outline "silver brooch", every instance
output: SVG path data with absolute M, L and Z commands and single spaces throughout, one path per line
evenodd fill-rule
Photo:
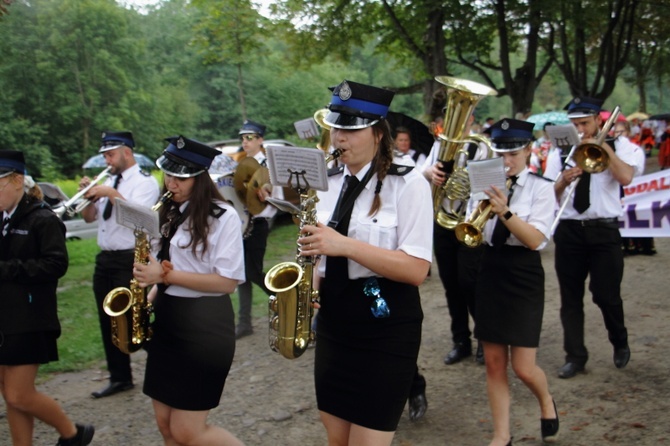
M 344 101 L 350 99 L 352 95 L 352 91 L 350 87 L 346 81 L 344 81 L 340 86 L 340 88 L 338 94 L 340 99 Z
M 178 149 L 182 149 L 184 148 L 186 144 L 183 137 L 179 137 L 179 138 L 176 145 Z

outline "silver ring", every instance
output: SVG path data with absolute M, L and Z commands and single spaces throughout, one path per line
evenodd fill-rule
M 309 244 L 309 249 L 312 249 L 312 243 Z

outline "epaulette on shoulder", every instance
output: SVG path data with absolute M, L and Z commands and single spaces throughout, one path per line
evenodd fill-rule
M 147 177 L 151 176 L 151 172 L 148 171 L 143 169 L 140 169 L 140 173 L 145 176 Z
M 210 215 L 217 219 L 221 217 L 226 211 L 227 210 L 222 208 L 215 203 L 211 203 L 210 208 Z
M 551 179 L 543 176 L 534 172 L 529 172 L 529 175 L 531 175 L 538 178 L 542 179 L 549 182 L 553 182 L 555 181 Z
M 327 172 L 328 177 L 333 176 L 342 173 L 344 170 L 344 165 L 341 165 L 330 168 Z
M 405 175 L 413 170 L 415 166 L 400 165 L 396 164 L 391 164 L 391 165 L 387 174 L 388 175 L 392 175 L 403 176 Z

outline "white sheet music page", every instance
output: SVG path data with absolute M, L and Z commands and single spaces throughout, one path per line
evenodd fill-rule
M 118 224 L 125 226 L 134 230 L 138 228 L 152 237 L 156 238 L 160 238 L 159 219 L 158 212 L 151 209 L 151 208 L 139 205 L 122 200 L 117 197 L 115 200 L 116 211 L 116 219 Z
M 327 171 L 325 160 L 325 152 L 316 148 L 309 148 L 286 146 L 273 146 L 271 145 L 266 147 L 267 161 L 271 184 L 275 186 L 290 187 L 295 189 L 296 187 L 314 189 L 321 191 L 328 191 Z
M 573 124 L 547 126 L 545 130 L 548 136 L 551 140 L 553 146 L 564 149 L 568 149 L 575 145 L 579 144 L 581 140 L 576 128 Z
M 469 161 L 467 166 L 471 189 L 471 199 L 477 201 L 485 200 L 489 198 L 484 191 L 491 190 L 493 185 L 506 192 L 506 178 L 503 157 L 496 157 L 494 158 L 476 161 Z
M 314 118 L 306 118 L 308 119 L 301 120 L 294 123 L 294 126 L 301 140 L 302 139 L 314 139 L 320 137 L 320 131 L 318 126 Z

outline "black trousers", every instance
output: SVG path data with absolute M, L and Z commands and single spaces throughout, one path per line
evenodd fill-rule
M 263 218 L 254 218 L 252 230 L 248 237 L 244 239 L 244 254 L 246 281 L 238 286 L 239 306 L 238 325 L 243 326 L 251 326 L 252 290 L 252 284 L 256 284 L 269 296 L 271 293 L 267 288 L 264 283 L 265 274 L 263 270 L 263 261 L 266 249 L 269 232 L 269 225 L 267 219 Z
M 555 244 L 555 268 L 559 282 L 561 297 L 561 307 L 560 314 L 564 332 L 564 349 L 566 353 L 566 361 L 584 365 L 588 359 L 588 351 L 584 343 L 584 315 L 583 304 L 586 278 L 590 275 L 589 289 L 592 294 L 593 302 L 600 308 L 608 334 L 609 340 L 615 349 L 628 345 L 628 336 L 624 321 L 624 313 L 620 290 L 624 267 L 619 229 L 611 225 L 584 226 L 576 221 L 560 221 L 554 236 Z
M 434 250 L 440 277 L 445 289 L 445 295 L 451 320 L 451 327 L 452 339 L 455 344 L 461 343 L 470 344 L 471 331 L 469 327 L 469 316 L 475 321 L 475 289 L 478 276 L 483 247 L 471 248 L 462 245 L 456 238 L 454 231 L 446 229 L 435 222 L 434 227 Z
M 127 381 L 132 381 L 132 376 L 130 364 L 130 356 L 122 352 L 111 342 L 111 318 L 103 311 L 103 302 L 107 294 L 116 287 L 128 287 L 133 276 L 132 272 L 133 268 L 134 254 L 132 249 L 125 251 L 102 251 L 97 255 L 93 279 L 93 289 L 96 301 L 102 338 L 108 369 L 110 373 L 110 381 L 114 382 Z

